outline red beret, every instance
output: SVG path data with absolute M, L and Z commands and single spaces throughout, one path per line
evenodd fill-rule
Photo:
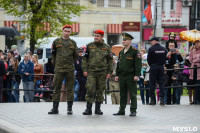
M 104 31 L 99 29 L 93 32 L 96 34 L 100 34 L 104 35 Z
M 67 24 L 65 26 L 64 25 L 62 29 L 67 28 L 72 28 L 72 26 Z

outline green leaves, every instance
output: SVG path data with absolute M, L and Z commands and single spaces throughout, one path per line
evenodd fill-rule
M 0 8 L 4 8 L 6 14 L 10 15 L 15 16 L 18 18 L 24 18 L 20 20 L 18 19 L 15 21 L 20 21 L 20 25 L 24 25 L 26 29 L 21 29 L 20 32 L 24 32 L 25 36 L 35 42 L 30 42 L 30 45 L 35 45 L 34 43 L 39 39 L 44 37 L 46 35 L 60 35 L 61 31 L 61 27 L 66 24 L 71 24 L 72 17 L 75 16 L 80 15 L 80 12 L 86 8 L 84 7 L 79 5 L 79 0 L 0 0 Z M 32 48 L 31 51 L 33 50 Z

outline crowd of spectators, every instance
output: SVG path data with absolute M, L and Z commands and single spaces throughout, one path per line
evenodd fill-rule
M 17 46 L 13 45 L 10 50 L 4 51 L 0 50 L 0 85 L 0 102 L 19 102 L 20 97 L 22 97 L 23 97 L 24 102 L 30 102 L 39 101 L 36 99 L 44 99 L 44 90 L 48 90 L 53 89 L 53 75 L 51 79 L 49 75 L 48 77 L 48 74 L 54 74 L 54 65 L 52 64 L 51 57 L 49 58 L 47 63 L 43 65 L 38 62 L 39 58 L 37 54 L 33 54 L 29 51 L 23 56 L 23 60 L 21 60 L 21 57 L 17 50 Z M 83 75 L 81 64 L 82 64 L 82 58 L 83 50 L 85 49 L 80 48 L 78 52 L 79 52 L 79 56 L 78 60 L 74 63 L 76 70 L 75 69 L 75 74 L 76 80 L 75 78 L 74 93 L 74 101 L 85 101 L 86 89 L 85 87 L 86 79 Z M 60 100 L 62 101 L 66 101 L 66 91 L 67 93 L 66 83 L 64 79 L 62 89 L 64 92 L 61 93 L 61 97 Z M 19 87 L 22 83 L 23 89 L 23 95 L 21 96 L 20 95 Z
M 183 89 L 186 89 L 186 92 L 188 92 L 189 98 L 189 103 L 192 104 L 199 104 L 200 102 L 200 87 L 198 86 L 200 83 L 200 70 L 199 68 L 195 69 L 186 69 L 189 67 L 199 67 L 200 65 L 200 42 L 196 41 L 190 48 L 189 54 L 187 54 L 184 60 L 182 56 L 179 52 L 177 43 L 175 40 L 175 35 L 170 34 L 169 37 L 170 39 L 167 41 L 166 46 L 167 54 L 165 66 L 165 94 L 164 100 L 165 104 L 170 105 L 175 104 L 180 105 L 181 97 L 183 93 Z M 140 50 L 140 52 L 142 56 L 142 69 L 140 78 L 138 82 L 139 86 L 139 88 L 143 88 L 144 89 L 146 84 L 148 87 L 149 81 L 148 63 L 147 65 L 145 62 L 146 56 L 149 56 L 146 54 L 144 54 L 144 50 Z M 142 98 L 142 104 L 145 104 L 144 90 L 140 90 L 141 100 Z M 146 104 L 148 104 L 149 99 L 148 92 L 148 88 L 146 91 Z M 195 87 L 183 87 L 183 85 L 198 85 Z M 159 90 L 157 90 L 157 96 L 158 94 L 157 100 L 159 103 Z M 181 66 L 185 70 L 180 70 Z M 172 69 L 170 70 L 166 70 L 167 69 Z
M 38 63 L 38 55 L 27 52 L 24 56 L 22 61 L 17 49 L 17 45 L 13 45 L 10 51 L 5 52 L 1 50 L 0 51 L 0 102 L 19 102 L 20 96 L 19 86 L 22 80 L 24 92 L 24 102 L 33 102 L 36 96 L 37 97 L 42 99 L 44 96 L 44 90 L 49 90 L 49 88 L 53 88 L 53 82 L 49 80 L 45 80 L 46 75 L 42 76 L 44 74 L 54 74 L 54 67 L 51 61 L 51 58 L 48 58 L 48 62 L 43 65 Z M 168 105 L 175 104 L 179 105 L 181 100 L 181 96 L 185 87 L 181 87 L 184 85 L 191 85 L 200 84 L 200 69 L 186 69 L 190 67 L 200 67 L 200 42 L 196 41 L 190 48 L 189 54 L 187 54 L 184 60 L 182 56 L 179 52 L 177 43 L 174 35 L 169 35 L 169 40 L 166 44 L 167 56 L 167 60 L 165 65 L 165 69 L 176 69 L 172 70 L 165 71 L 165 88 L 166 86 L 165 93 L 164 102 Z M 83 75 L 82 66 L 82 56 L 84 49 L 80 48 L 78 51 L 79 56 L 78 60 L 74 63 L 75 71 L 74 101 L 85 101 L 86 90 L 85 84 L 87 79 Z M 141 49 L 140 52 L 142 59 L 142 66 L 141 75 L 138 81 L 138 85 L 140 89 L 140 93 L 141 99 L 143 105 L 149 104 L 149 85 L 149 66 L 147 62 L 147 54 L 145 49 Z M 108 83 L 108 87 L 110 88 L 111 94 L 112 104 L 119 104 L 119 100 L 120 98 L 118 90 L 119 90 L 119 85 L 113 80 L 111 79 L 115 77 L 115 72 L 114 70 L 110 80 Z M 189 104 L 200 104 L 200 93 L 199 86 L 195 87 L 186 87 L 189 97 Z M 62 89 L 66 92 L 62 92 L 61 96 L 60 101 L 66 101 L 66 94 L 67 90 L 65 81 L 64 79 Z M 116 55 L 113 59 L 113 66 L 116 66 L 117 62 L 117 58 Z M 184 70 L 176 70 L 180 68 L 180 67 L 185 68 Z M 159 91 L 157 88 L 157 95 L 159 95 Z M 44 80 L 45 81 L 49 82 L 44 84 Z M 179 64 L 184 63 L 184 66 Z M 159 96 L 156 100 L 159 101 Z M 174 88 L 169 86 L 176 86 Z

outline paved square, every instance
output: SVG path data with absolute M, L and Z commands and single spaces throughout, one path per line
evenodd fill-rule
M 136 117 L 129 117 L 129 110 L 130 106 L 128 105 L 126 109 L 126 116 L 113 116 L 112 114 L 118 112 L 119 105 L 103 104 L 102 107 L 102 111 L 105 113 L 101 116 L 96 115 L 86 116 L 82 115 L 82 112 L 85 110 L 86 104 L 85 102 L 74 102 L 73 111 L 73 115 L 66 115 L 67 102 L 60 103 L 59 108 L 59 115 L 47 115 L 48 111 L 52 108 L 52 103 L 45 102 L 35 103 L 0 103 L 0 133 L 5 133 L 9 132 L 18 133 L 163 133 L 176 132 L 182 128 L 191 130 L 193 130 L 189 132 L 200 132 L 200 105 L 190 105 L 186 104 L 180 105 L 155 106 L 145 105 L 140 104 L 141 101 L 138 101 L 138 108 Z M 93 107 L 93 113 L 94 111 L 94 105 Z

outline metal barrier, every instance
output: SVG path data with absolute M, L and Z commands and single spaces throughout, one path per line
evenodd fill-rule
M 193 85 L 188 85 L 182 86 L 184 85 L 180 86 L 167 86 L 164 88 L 179 88 L 188 87 L 186 88 L 191 87 L 200 87 L 200 84 L 195 84 Z M 165 71 L 169 71 L 180 70 L 190 69 L 194 69 L 195 72 L 194 73 L 196 72 L 197 74 L 197 69 L 200 68 L 200 67 L 189 67 L 187 68 L 170 69 L 165 69 Z M 114 92 L 118 92 L 121 90 L 117 90 L 111 91 L 105 89 L 105 104 L 107 104 L 107 93 Z M 40 76 L 50 76 L 50 79 L 53 78 L 51 77 L 55 75 L 53 74 L 31 74 L 29 75 Z M 33 90 L 23 89 L 21 89 L 19 88 L 17 91 L 38 91 L 34 89 Z M 50 90 L 43 90 L 41 91 L 48 92 L 53 92 L 54 90 L 53 91 L 52 86 L 48 86 L 50 87 Z M 7 90 L 12 91 L 16 91 L 16 89 L 11 89 L 3 88 L 2 92 L 3 91 Z M 146 90 L 150 88 L 148 88 L 137 88 L 137 90 Z M 23 76 L 23 74 L 12 74 L 12 73 L 8 76 L 15 75 L 19 75 Z M 60 90 L 60 92 L 67 92 L 67 90 Z M 154 89 L 158 89 L 160 88 L 156 88 Z M 146 73 L 148 73 L 147 71 Z
M 179 88 L 188 87 L 186 88 L 193 87 L 200 87 L 200 84 L 195 84 L 193 85 L 188 85 L 182 86 L 184 85 L 180 86 L 166 86 L 165 88 L 169 89 L 170 88 Z M 196 72 L 197 74 L 197 69 L 200 68 L 200 67 L 187 67 L 189 68 L 184 68 L 170 69 L 166 69 L 163 71 L 168 71 L 181 70 L 190 69 L 194 69 L 194 74 Z M 120 92 L 120 90 L 112 90 L 114 91 L 105 90 L 105 104 L 107 104 L 107 93 L 114 92 Z M 151 88 L 137 88 L 137 90 L 148 90 Z M 160 88 L 156 88 L 154 89 L 158 89 Z M 150 73 L 148 72 L 147 72 L 145 73 Z M 196 80 L 195 78 L 197 77 L 193 78 Z

